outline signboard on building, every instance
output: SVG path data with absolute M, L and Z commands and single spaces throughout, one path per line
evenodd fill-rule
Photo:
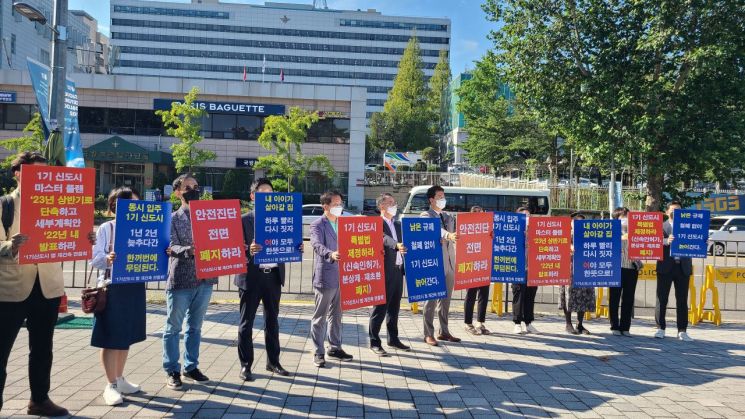
M 236 158 L 236 163 L 235 167 L 237 168 L 241 168 L 252 169 L 258 161 L 256 158 Z
M 0 103 L 15 103 L 16 101 L 16 92 L 8 91 L 0 91 Z
M 209 113 L 237 114 L 262 116 L 277 115 L 285 115 L 286 105 L 245 103 L 226 102 L 194 101 L 193 106 L 204 110 Z M 153 106 L 153 110 L 170 110 L 173 102 L 182 103 L 184 100 L 173 99 L 155 98 Z

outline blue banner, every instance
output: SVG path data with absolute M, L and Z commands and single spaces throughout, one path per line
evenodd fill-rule
M 577 288 L 588 287 L 621 287 L 621 250 L 622 243 L 621 239 L 622 233 L 620 220 L 574 220 L 573 229 L 573 243 L 574 247 L 573 262 L 573 279 L 572 286 Z
M 401 220 L 402 228 L 403 242 L 407 250 L 405 257 L 405 268 L 409 303 L 443 298 L 447 296 L 441 239 L 441 222 L 439 218 L 404 218 Z
M 299 249 L 302 242 L 302 195 L 298 193 L 256 193 L 255 194 L 255 242 L 264 248 L 254 256 L 254 264 L 297 262 L 302 261 L 302 254 Z
M 707 258 L 707 245 L 709 225 L 711 216 L 709 210 L 700 210 L 676 209 L 673 214 L 672 227 L 672 232 L 674 239 L 671 244 L 670 255 L 674 257 Z
M 508 212 L 494 212 L 494 229 L 492 249 L 492 265 L 491 282 L 526 284 L 526 250 L 525 246 L 526 220 L 526 214 Z
M 64 102 L 64 124 L 62 132 L 65 151 L 66 166 L 71 167 L 85 167 L 83 152 L 78 123 L 78 100 L 74 82 L 67 78 L 66 83 Z M 51 129 L 48 101 L 50 87 L 49 83 L 50 77 L 50 68 L 29 58 L 28 57 L 27 62 L 32 85 L 34 89 L 37 101 L 45 130 L 45 134 L 47 138 Z
M 160 281 L 166 280 L 168 271 L 168 258 L 166 251 L 170 243 L 171 209 L 171 202 L 155 202 L 136 200 L 118 200 L 117 204 L 114 249 L 116 255 L 112 269 L 112 283 L 126 283 Z

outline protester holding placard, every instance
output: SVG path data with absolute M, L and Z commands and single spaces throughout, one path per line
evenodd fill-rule
M 526 284 L 512 283 L 513 301 L 513 311 L 514 333 L 518 334 L 533 333 L 539 333 L 537 329 L 532 323 L 534 320 L 534 315 L 535 299 L 538 288 L 537 286 L 529 286 Z M 530 210 L 526 207 L 520 207 L 515 211 L 525 215 L 528 222 L 530 218 Z
M 437 340 L 453 342 L 458 342 L 462 340 L 451 335 L 448 328 L 448 321 L 451 298 L 454 286 L 455 260 L 455 246 L 458 236 L 455 232 L 455 218 L 444 211 L 447 204 L 444 189 L 438 185 L 434 185 L 427 190 L 427 197 L 431 209 L 420 214 L 420 217 L 433 218 L 441 218 L 441 236 L 447 293 L 445 298 L 434 300 L 427 300 L 424 306 L 423 313 L 424 335 L 426 343 L 432 346 L 437 346 Z M 434 335 L 434 319 L 435 309 L 438 317 L 440 330 L 436 341 Z
M 282 376 L 290 376 L 289 372 L 285 370 L 279 362 L 280 350 L 278 317 L 282 287 L 285 281 L 286 272 L 284 263 L 257 263 L 255 258 L 266 249 L 262 244 L 255 241 L 255 232 L 267 225 L 261 220 L 257 220 L 255 210 L 242 215 L 243 234 L 247 251 L 247 273 L 235 275 L 234 283 L 239 288 L 240 308 L 240 316 L 238 334 L 238 353 L 241 364 L 240 378 L 245 381 L 253 381 L 251 369 L 254 359 L 253 332 L 253 326 L 259 304 L 262 303 L 264 310 L 265 346 L 267 354 L 266 370 Z M 272 193 L 273 189 L 270 181 L 264 177 L 254 181 L 251 187 L 250 199 L 256 204 L 256 193 Z M 297 247 L 302 252 L 303 246 L 301 242 Z
M 26 191 L 21 189 L 21 174 L 23 166 L 46 166 L 46 160 L 39 152 L 25 152 L 19 154 L 13 161 L 10 169 L 18 183 L 18 187 L 11 193 L 2 197 L 1 217 L 3 222 L 0 231 L 0 262 L 3 266 L 0 270 L 0 409 L 2 409 L 2 397 L 7 375 L 7 363 L 16 338 L 25 320 L 31 349 L 28 358 L 29 368 L 30 398 L 27 414 L 37 416 L 66 416 L 68 411 L 52 402 L 48 397 L 53 356 L 53 338 L 61 297 L 64 293 L 64 283 L 61 263 L 18 264 L 19 249 L 28 244 L 28 236 L 20 233 L 21 221 L 21 197 L 32 196 L 33 190 Z M 95 235 L 92 231 L 88 236 L 88 241 L 95 245 Z
M 464 319 L 466 332 L 473 335 L 487 335 L 491 332 L 484 326 L 489 296 L 490 284 L 485 286 L 470 288 L 468 289 L 464 303 Z M 477 320 L 478 324 L 474 327 L 473 322 L 474 305 L 476 305 L 477 297 L 478 296 Z M 471 213 L 479 213 L 483 212 L 483 208 L 476 205 L 471 208 Z
M 315 297 L 315 308 L 312 316 L 311 337 L 315 345 L 314 364 L 318 367 L 325 367 L 325 356 L 324 341 L 328 335 L 329 346 L 328 357 L 342 361 L 350 361 L 354 357 L 342 350 L 342 315 L 339 276 L 339 263 L 342 258 L 338 250 L 338 220 L 343 212 L 342 194 L 337 191 L 328 191 L 320 196 L 320 202 L 324 210 L 324 215 L 310 225 L 310 241 L 315 253 L 315 260 L 312 280 Z
M 180 389 L 182 385 L 182 378 L 199 383 L 205 383 L 210 380 L 198 369 L 198 362 L 202 323 L 211 298 L 213 286 L 217 283 L 217 278 L 197 279 L 195 256 L 198 252 L 193 243 L 191 214 L 189 204 L 200 198 L 201 191 L 196 179 L 188 174 L 183 174 L 173 181 L 174 194 L 180 198 L 181 206 L 171 217 L 171 240 L 168 278 L 166 286 L 166 297 L 167 309 L 165 330 L 163 334 L 163 367 L 167 375 L 167 386 L 172 389 Z M 180 357 L 179 342 L 185 317 L 187 321 L 187 329 L 184 334 L 184 359 L 183 374 L 179 361 Z
M 685 341 L 694 341 L 687 333 L 689 280 L 693 271 L 692 259 L 688 257 L 674 257 L 670 255 L 671 245 L 675 238 L 673 228 L 673 222 L 674 210 L 682 208 L 680 201 L 672 201 L 668 204 L 666 214 L 669 218 L 663 225 L 664 247 L 664 259 L 657 262 L 657 278 L 655 319 L 657 327 L 655 338 L 663 339 L 665 336 L 666 322 L 665 318 L 671 285 L 675 287 L 676 312 L 678 339 Z
M 386 352 L 382 347 L 382 342 L 379 335 L 383 321 L 386 320 L 387 335 L 387 346 L 408 352 L 411 348 L 400 341 L 398 331 L 398 319 L 403 291 L 404 271 L 404 256 L 407 250 L 403 243 L 401 223 L 394 218 L 397 211 L 395 198 L 390 193 L 383 193 L 377 198 L 376 202 L 383 220 L 383 235 L 386 303 L 374 306 L 370 314 L 369 327 L 370 351 L 379 356 L 385 356 Z
M 111 406 L 123 403 L 123 395 L 139 392 L 141 386 L 128 382 L 123 375 L 130 345 L 146 340 L 146 298 L 144 282 L 112 284 L 111 277 L 112 265 L 116 257 L 114 250 L 115 232 L 116 221 L 112 220 L 102 224 L 98 229 L 91 263 L 92 267 L 100 270 L 97 287 L 107 286 L 107 298 L 104 311 L 95 314 L 91 339 L 91 346 L 101 348 L 101 360 L 108 383 L 103 392 L 102 396 L 106 404 Z M 108 197 L 108 208 L 110 213 L 116 213 L 118 200 L 138 200 L 140 195 L 128 187 L 121 187 L 112 190 Z M 128 256 L 123 254 L 123 259 Z
M 629 210 L 624 207 L 619 207 L 614 210 L 612 214 L 612 219 L 620 219 L 622 228 L 621 267 L 621 287 L 609 287 L 609 318 L 613 335 L 620 336 L 630 336 L 630 328 L 634 304 L 635 294 L 639 271 L 642 266 L 642 262 L 638 260 L 633 260 L 629 258 L 628 225 L 628 218 Z M 620 307 L 620 319 L 619 316 L 619 305 Z
M 585 328 L 583 324 L 585 312 L 595 312 L 595 293 L 594 288 L 576 287 L 570 285 L 565 286 L 560 286 L 560 296 L 559 307 L 563 312 L 565 316 L 565 329 L 568 334 L 582 334 L 589 335 L 590 331 Z M 569 215 L 572 220 L 585 220 L 585 216 L 577 211 Z M 571 316 L 573 312 L 577 312 L 577 327 L 575 328 L 572 324 Z M 573 228 L 573 234 L 577 233 Z M 573 269 L 578 269 L 576 265 Z M 577 251 L 580 249 L 571 249 Z

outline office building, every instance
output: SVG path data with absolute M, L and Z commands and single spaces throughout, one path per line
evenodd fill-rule
M 120 74 L 170 77 L 174 76 L 200 79 L 243 80 L 244 74 L 249 83 L 274 82 L 339 86 L 359 86 L 367 89 L 366 119 L 372 112 L 381 111 L 396 74 L 399 60 L 411 36 L 415 33 L 420 41 L 425 75 L 432 76 L 441 49 L 449 51 L 451 23 L 448 18 L 402 17 L 384 15 L 374 9 L 360 10 L 333 10 L 305 5 L 267 2 L 262 5 L 223 3 L 216 0 L 193 0 L 189 3 L 160 2 L 139 0 L 111 0 L 111 42 L 119 48 L 120 54 L 115 71 Z

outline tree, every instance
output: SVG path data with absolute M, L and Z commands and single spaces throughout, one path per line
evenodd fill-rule
M 12 153 L 0 165 L 4 169 L 10 168 L 12 162 L 16 155 L 22 152 L 33 151 L 41 152 L 43 150 L 45 138 L 43 129 L 41 123 L 40 113 L 36 112 L 31 119 L 23 129 L 23 133 L 30 133 L 30 135 L 25 135 L 21 137 L 11 138 L 0 141 L 0 145 Z
M 432 144 L 430 109 L 428 105 L 428 89 L 425 81 L 419 43 L 416 37 L 412 36 L 402 56 L 394 82 L 393 86 L 384 105 L 384 110 L 380 113 L 373 115 L 370 122 L 370 135 L 371 149 L 379 151 L 386 150 L 418 150 Z
M 458 107 L 464 116 L 469 137 L 461 146 L 466 152 L 470 163 L 480 165 L 487 165 L 497 170 L 524 166 L 527 161 L 542 162 L 555 155 L 555 135 L 544 129 L 537 116 L 526 108 L 524 103 L 505 94 L 506 88 L 502 82 L 503 78 L 496 63 L 494 54 L 489 53 L 477 63 L 471 79 L 464 81 L 458 91 L 460 98 Z
M 500 30 L 491 33 L 498 64 L 506 70 L 506 79 L 522 98 L 545 119 L 554 121 L 587 162 L 607 165 L 611 158 L 621 162 L 642 160 L 647 168 L 646 204 L 648 210 L 660 210 L 664 190 L 678 196 L 681 183 L 703 178 L 709 173 L 720 180 L 732 178 L 732 169 L 741 168 L 745 150 L 745 70 L 743 54 L 745 50 L 745 9 L 739 1 L 654 0 L 620 1 L 559 1 L 487 0 L 483 7 L 489 19 L 503 24 Z
M 194 87 L 185 95 L 183 103 L 173 102 L 170 110 L 156 110 L 156 115 L 160 116 L 166 129 L 167 134 L 181 141 L 171 145 L 173 158 L 177 172 L 182 172 L 185 167 L 191 173 L 193 166 L 199 166 L 208 161 L 214 160 L 217 156 L 213 151 L 200 149 L 196 147 L 203 139 L 200 133 L 201 129 L 200 119 L 206 115 L 205 111 L 194 105 L 199 92 L 198 87 Z
M 265 149 L 273 152 L 274 154 L 259 157 L 254 168 L 267 169 L 269 176 L 277 177 L 273 183 L 274 189 L 292 191 L 293 180 L 304 179 L 311 170 L 315 169 L 329 177 L 333 177 L 335 172 L 327 157 L 323 155 L 307 156 L 303 155 L 301 147 L 306 138 L 307 131 L 319 118 L 318 113 L 305 111 L 298 107 L 292 107 L 288 115 L 266 117 L 264 128 L 258 139 L 259 144 Z
M 451 79 L 451 70 L 449 64 L 449 58 L 446 50 L 440 50 L 439 60 L 434 70 L 434 74 L 430 80 L 429 87 L 429 96 L 428 101 L 432 124 L 432 133 L 437 137 L 445 134 L 445 127 L 444 120 L 448 114 L 446 110 L 449 105 L 449 98 L 448 91 Z
M 421 152 L 421 156 L 423 160 L 430 164 L 437 159 L 439 153 L 438 152 L 437 148 L 433 147 L 425 147 Z

